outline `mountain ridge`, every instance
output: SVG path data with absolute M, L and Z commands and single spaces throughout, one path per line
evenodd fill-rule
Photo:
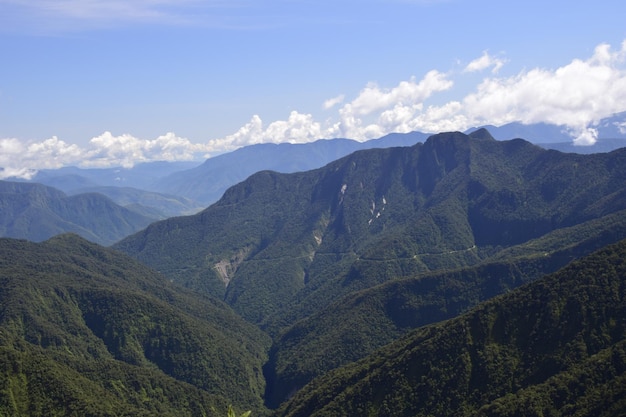
M 29 183 L 0 181 L 0 204 L 3 209 L 0 215 L 0 235 L 5 237 L 26 238 L 35 241 L 43 241 L 57 234 L 68 232 L 74 232 L 92 241 L 106 245 L 114 242 L 147 226 L 154 219 L 120 206 L 104 195 L 92 193 L 69 196 L 59 190 L 36 183 Z
M 157 223 L 114 245 L 185 285 L 209 291 L 225 300 L 252 322 L 269 324 L 272 316 L 284 316 L 290 300 L 297 303 L 301 312 L 309 297 L 317 303 L 397 277 L 444 268 L 470 266 L 486 258 L 499 246 L 516 245 L 554 230 L 609 214 L 623 207 L 626 150 L 587 156 L 548 151 L 522 140 L 499 142 L 490 137 L 485 130 L 469 136 L 459 132 L 433 135 L 424 143 L 405 148 L 391 148 L 357 151 L 320 169 L 290 174 L 262 171 L 226 191 L 221 200 L 194 216 Z M 376 265 L 376 259 L 390 259 L 386 265 Z M 221 271 L 232 271 L 228 276 L 219 275 Z

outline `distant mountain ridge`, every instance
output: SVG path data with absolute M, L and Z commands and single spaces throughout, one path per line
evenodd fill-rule
M 409 146 L 426 139 L 429 135 L 419 132 L 413 132 L 408 134 L 391 134 L 378 139 L 362 142 L 346 139 L 331 139 L 302 144 L 262 144 L 246 146 L 234 151 L 211 158 L 198 167 L 174 173 L 160 180 L 155 188 L 165 192 L 185 196 L 208 205 L 218 200 L 226 189 L 259 171 L 268 170 L 284 173 L 291 173 L 318 168 L 358 150 L 399 146 Z
M 426 140 L 431 134 L 419 132 L 393 133 L 380 138 L 361 142 L 349 139 L 325 139 L 303 144 L 261 144 L 245 146 L 236 150 L 207 159 L 204 163 L 196 162 L 155 162 L 139 164 L 132 168 L 81 169 L 74 167 L 67 167 L 56 170 L 40 170 L 32 180 L 57 188 L 69 193 L 75 193 L 81 189 L 93 189 L 97 187 L 127 187 L 187 198 L 191 207 L 182 207 L 174 215 L 184 215 L 194 211 L 193 206 L 207 206 L 218 200 L 227 188 L 262 170 L 271 170 L 283 173 L 298 172 L 318 168 L 358 150 L 412 145 Z M 482 128 L 487 128 L 496 140 L 524 139 L 548 149 L 554 149 L 566 152 L 590 154 L 609 151 L 626 146 L 626 111 L 603 119 L 597 124 L 598 140 L 593 146 L 575 146 L 566 127 L 544 123 L 524 124 L 515 122 L 500 126 L 487 125 L 469 129 L 464 133 L 468 134 Z M 156 199 L 148 209 L 168 213 L 172 208 L 168 202 L 163 207 Z
M 111 244 L 130 234 L 142 229 L 152 222 L 155 218 L 148 217 L 115 204 L 112 200 L 100 194 L 88 193 L 70 196 L 56 189 L 39 184 L 0 181 L 0 236 L 42 241 L 60 233 L 73 232 L 91 241 L 105 245 Z

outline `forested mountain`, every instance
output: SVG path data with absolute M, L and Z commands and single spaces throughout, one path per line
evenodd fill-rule
M 570 227 L 614 213 L 626 207 L 626 149 L 607 154 L 581 155 L 547 151 L 522 140 L 497 142 L 482 129 L 469 136 L 459 133 L 433 135 L 426 143 L 408 147 L 359 151 L 317 170 L 291 174 L 280 174 L 264 171 L 229 189 L 221 200 L 197 215 L 158 222 L 115 245 L 182 284 L 221 296 L 247 319 L 263 325 L 288 324 L 311 313 L 343 295 L 397 278 L 426 272 L 474 265 L 513 245 L 518 245 L 564 227 Z
M 340 366 L 359 360 L 415 328 L 452 318 L 488 299 L 555 271 L 577 258 L 603 246 L 607 242 L 626 235 L 626 209 L 601 219 L 565 229 L 560 229 L 545 236 L 500 252 L 496 259 L 492 258 L 476 266 L 441 272 L 422 274 L 409 278 L 392 280 L 368 289 L 348 294 L 325 308 L 298 322 L 276 337 L 265 372 L 267 381 L 266 404 L 275 407 L 312 379 Z M 571 244 L 563 245 L 568 240 Z
M 485 406 L 490 415 L 504 415 L 500 409 L 522 410 L 531 402 L 557 404 L 544 383 L 578 383 L 579 377 L 602 389 L 608 386 L 587 371 L 595 357 L 577 354 L 563 330 L 540 326 L 562 324 L 568 301 L 557 301 L 556 316 L 543 319 L 533 312 L 562 289 L 546 283 L 540 303 L 528 302 L 528 316 L 518 317 L 523 307 L 507 306 L 503 312 L 478 319 L 480 326 L 461 324 L 458 341 L 445 329 L 497 304 L 480 304 L 503 293 L 520 305 L 529 300 L 527 285 L 593 251 L 626 238 L 626 148 L 605 154 L 583 155 L 546 150 L 523 140 L 496 141 L 483 128 L 468 135 L 457 132 L 439 134 L 410 146 L 356 151 L 319 169 L 288 174 L 262 170 L 227 190 L 221 199 L 198 214 L 159 221 L 113 246 L 137 260 L 66 234 L 41 243 L 0 239 L 0 349 L 5 377 L 0 388 L 0 413 L 20 415 L 78 414 L 109 415 L 221 415 L 231 401 L 238 410 L 250 409 L 261 415 L 282 404 L 279 415 L 361 415 L 425 415 L 457 410 L 456 415 L 470 415 Z M 606 378 L 619 389 L 597 400 L 592 391 L 582 392 L 580 401 L 560 392 L 563 403 L 584 409 L 605 410 L 603 401 L 619 403 L 623 391 L 616 364 Z M 609 322 L 590 321 L 601 333 L 588 332 L 611 348 L 606 333 L 618 340 L 622 318 L 608 313 Z M 556 282 L 592 261 L 599 272 L 606 268 L 600 259 L 618 259 L 626 242 L 557 274 Z M 36 196 L 37 207 L 58 207 L 53 201 L 72 198 L 38 184 L 22 197 Z M 414 357 L 405 363 L 400 351 L 413 352 L 417 345 L 425 363 L 437 365 L 415 381 Z M 465 386 L 440 376 L 459 364 Z M 546 359 L 532 349 L 552 341 L 555 352 Z M 406 389 L 414 385 L 433 392 L 424 399 Z M 413 140 L 413 135 L 392 135 L 385 140 Z M 458 352 L 462 352 L 462 364 L 445 362 Z M 529 337 L 524 325 L 539 317 Z M 386 391 L 386 385 L 396 388 L 397 397 Z M 389 411 L 394 398 L 398 401 L 397 411 Z M 6 216 L 20 218 L 17 208 Z M 135 261 L 156 268 L 163 276 Z M 562 287 L 571 294 L 573 283 Z M 398 386 L 387 382 L 398 376 Z
M 144 228 L 155 219 L 117 205 L 109 198 L 97 193 L 87 193 L 70 196 L 56 189 L 39 184 L 0 181 L 0 236 L 28 239 L 32 241 L 42 241 L 60 233 L 71 232 L 76 233 L 91 241 L 106 245 L 111 244 L 130 234 Z
M 304 388 L 274 414 L 278 417 L 321 417 L 362 415 L 386 417 L 453 416 L 622 416 L 626 407 L 626 240 L 575 262 L 554 274 L 487 302 L 457 318 L 421 328 L 363 360 L 326 374 Z
M 414 327 L 450 318 L 486 299 L 554 271 L 575 258 L 626 237 L 626 150 L 594 155 L 567 154 L 545 150 L 522 140 L 497 142 L 482 129 L 470 135 L 449 133 L 432 136 L 423 144 L 407 147 L 360 151 L 317 170 L 287 175 L 264 171 L 229 189 L 221 200 L 195 216 L 161 221 L 115 245 L 119 248 L 162 272 L 170 278 L 200 292 L 207 291 L 224 299 L 246 319 L 263 327 L 275 340 L 265 372 L 268 377 L 267 405 L 275 406 L 314 377 L 365 355 Z M 410 279 L 400 286 L 398 279 Z
M 156 272 L 121 254 L 86 241 L 75 235 L 62 235 L 42 243 L 0 238 L 0 415 L 25 416 L 77 415 L 86 416 L 186 416 L 224 416 L 229 403 L 239 409 L 261 410 L 264 384 L 261 368 L 266 358 L 269 338 L 253 326 L 246 323 L 222 302 L 186 291 L 168 282 Z

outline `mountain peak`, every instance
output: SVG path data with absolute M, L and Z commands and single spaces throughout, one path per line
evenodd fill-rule
M 495 140 L 495 139 L 486 128 L 481 128 L 469 134 L 469 137 L 473 139 L 482 140 Z

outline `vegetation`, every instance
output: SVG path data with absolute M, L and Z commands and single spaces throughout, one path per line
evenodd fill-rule
M 593 220 L 601 223 L 609 216 L 625 208 L 626 150 L 619 150 L 609 154 L 579 155 L 547 151 L 522 140 L 499 142 L 492 139 L 486 131 L 480 130 L 469 136 L 458 133 L 440 134 L 412 147 L 359 151 L 319 169 L 302 173 L 282 174 L 266 171 L 254 175 L 226 192 L 221 200 L 197 215 L 158 222 L 114 246 L 162 272 L 171 279 L 197 291 L 210 293 L 223 299 L 248 321 L 258 324 L 274 336 L 299 320 L 321 310 L 346 295 L 395 279 L 477 265 L 506 250 L 566 227 L 578 226 Z M 590 238 L 607 245 L 626 236 L 618 233 L 605 235 L 589 227 Z M 564 238 L 552 250 L 579 244 L 580 240 Z
M 196 215 L 159 222 L 107 249 L 73 235 L 61 235 L 41 243 L 1 239 L 0 249 L 0 415 L 233 415 L 270 415 L 268 408 L 280 407 L 275 416 L 392 415 L 613 415 L 625 405 L 623 276 L 624 241 L 577 263 L 570 262 L 626 238 L 626 150 L 587 156 L 547 151 L 520 140 L 497 142 L 483 129 L 469 136 L 459 133 L 439 134 L 413 147 L 359 151 L 317 170 L 288 174 L 264 171 L 229 189 L 221 200 Z M 34 188 L 25 194 L 36 207 L 57 207 L 66 196 L 50 189 Z M 96 216 L 89 227 L 106 222 Z
M 276 412 L 275 416 L 334 416 L 357 415 L 380 416 L 514 416 L 518 415 L 531 416 L 606 416 L 621 415 L 626 405 L 626 240 L 572 264 L 556 273 L 509 293 L 486 302 L 458 318 L 422 328 L 361 361 L 329 373 L 309 384 Z
M 0 369 L 3 373 L 0 395 L 0 415 L 143 415 L 213 415 L 211 409 L 223 409 L 231 400 L 238 406 L 261 410 L 264 385 L 261 368 L 265 361 L 269 340 L 263 333 L 243 321 L 220 301 L 196 295 L 168 283 L 158 274 L 125 256 L 90 243 L 74 235 L 63 235 L 40 244 L 8 239 L 0 239 L 0 306 Z

